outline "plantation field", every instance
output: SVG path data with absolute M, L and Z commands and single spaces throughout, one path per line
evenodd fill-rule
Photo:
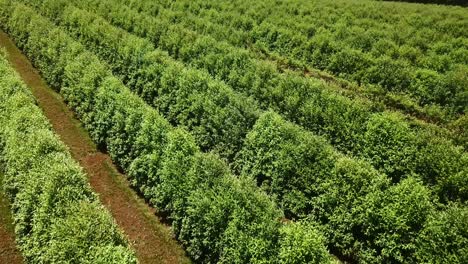
M 183 0 L 0 0 L 0 26 L 30 60 L 50 87 L 60 95 L 102 153 L 95 155 L 108 155 L 138 195 L 144 199 L 171 228 L 172 234 L 193 263 L 468 263 L 468 118 L 468 7 L 365 0 L 310 1 L 276 0 L 243 1 Z M 5 176 L 2 185 L 11 199 L 17 243 L 26 261 L 35 263 L 60 261 L 102 263 L 166 263 L 187 261 L 170 238 L 159 239 L 157 228 L 144 228 L 153 237 L 146 240 L 150 245 L 128 241 L 145 233 L 132 231 L 131 226 L 145 226 L 142 216 L 129 218 L 115 212 L 110 203 L 138 203 L 136 199 L 119 200 L 119 187 L 110 195 L 103 189 L 96 189 L 112 214 L 102 211 L 83 174 L 60 140 L 53 133 L 26 86 L 8 63 L 6 50 L 0 64 L 1 75 L 0 160 Z M 101 227 L 89 242 L 65 232 L 85 225 L 88 218 Z M 46 203 L 51 199 L 64 209 L 53 209 Z M 92 185 L 98 173 L 88 169 Z M 60 239 L 70 239 L 70 243 L 60 248 Z M 80 193 L 66 196 L 61 189 Z M 52 187 L 42 187 L 39 183 L 49 181 Z M 63 182 L 56 182 L 58 175 L 65 175 Z

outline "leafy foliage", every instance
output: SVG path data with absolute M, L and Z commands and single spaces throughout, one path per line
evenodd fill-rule
M 450 204 L 446 209 L 431 215 L 419 237 L 418 238 L 418 250 L 416 255 L 419 262 L 450 263 L 465 263 L 468 259 L 468 253 L 466 249 L 468 241 L 467 226 L 468 221 L 467 220 L 468 214 L 467 207 L 454 204 Z
M 283 226 L 281 230 L 281 250 L 279 254 L 280 262 L 285 264 L 292 263 L 320 263 L 328 259 L 329 257 L 328 253 L 321 250 L 320 244 L 323 243 L 323 238 L 319 235 L 320 233 L 310 223 L 304 222 L 297 222 L 295 223 L 289 223 Z

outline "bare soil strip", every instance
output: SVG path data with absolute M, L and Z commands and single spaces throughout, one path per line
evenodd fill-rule
M 89 177 L 89 181 L 95 192 L 99 194 L 101 202 L 107 207 L 120 227 L 128 237 L 137 254 L 140 263 L 190 263 L 180 245 L 178 245 L 171 232 L 170 228 L 166 225 L 155 215 L 155 211 L 144 202 L 131 188 L 124 175 L 120 174 L 108 155 L 98 151 L 88 135 L 74 116 L 72 111 L 68 109 L 59 94 L 49 88 L 38 72 L 4 32 L 0 32 L 0 47 L 4 47 L 8 52 L 10 62 L 25 82 L 31 89 L 45 115 L 50 121 L 55 131 L 69 148 L 73 156 L 85 170 Z M 0 229 L 0 239 L 4 240 Z M 10 263 L 4 262 L 0 259 L 0 263 Z

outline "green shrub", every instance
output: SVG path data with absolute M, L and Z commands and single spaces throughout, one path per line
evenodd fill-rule
M 197 184 L 191 182 L 187 175 L 194 164 L 195 155 L 199 150 L 192 136 L 184 130 L 175 130 L 167 134 L 167 143 L 163 151 L 163 154 L 161 158 L 160 170 L 157 174 L 157 180 L 151 185 L 152 189 L 152 196 L 150 201 L 158 207 L 161 211 L 171 212 L 175 210 L 180 198 L 188 194 L 193 187 L 189 184 Z
M 45 248 L 45 252 L 40 252 L 41 256 L 39 258 L 46 262 L 54 263 L 55 262 L 68 261 L 78 263 L 137 263 L 134 256 L 128 252 L 127 248 L 123 246 L 126 242 L 120 234 L 116 232 L 117 226 L 109 214 L 106 215 L 101 213 L 103 209 L 101 205 L 84 203 L 71 208 L 69 215 L 65 218 L 58 221 L 49 228 L 52 235 L 50 242 Z M 117 245 L 103 245 L 95 242 L 97 241 L 105 241 L 117 243 Z M 86 252 L 92 248 L 91 254 L 84 254 L 81 252 Z
M 444 86 L 443 79 L 441 75 L 434 71 L 430 70 L 422 69 L 424 70 L 416 70 L 414 79 L 411 83 L 410 88 L 414 94 L 420 98 L 420 103 L 424 105 L 429 103 L 438 101 L 439 96 L 445 87 Z
M 430 216 L 423 230 L 418 237 L 418 249 L 416 253 L 416 258 L 418 262 L 425 263 L 466 263 L 468 259 L 468 209 L 465 205 L 449 204 L 445 209 Z
M 278 115 L 272 112 L 263 114 L 245 140 L 244 147 L 239 154 L 236 165 L 241 174 L 251 177 L 269 193 L 275 196 L 285 210 L 287 215 L 291 217 L 307 215 L 310 211 L 310 199 L 316 195 L 315 185 L 322 179 L 329 177 L 335 159 L 333 150 L 322 138 L 312 136 L 298 127 L 286 122 Z
M 448 104 L 453 105 L 455 113 L 460 114 L 466 113 L 468 106 L 468 66 L 464 65 L 456 65 L 454 68 L 447 72 L 445 76 L 446 80 L 446 89 L 445 94 L 441 95 L 439 102 L 443 103 L 447 102 Z
M 360 105 L 358 97 L 353 100 L 340 96 L 335 93 L 326 90 L 322 90 L 318 96 L 314 100 L 306 101 L 295 113 L 297 122 L 309 130 L 325 137 L 330 140 L 333 145 L 338 149 L 346 153 L 352 151 L 355 155 L 359 155 L 360 145 L 359 139 L 365 131 L 365 125 L 372 113 L 369 109 L 369 104 L 364 103 Z
M 454 132 L 455 136 L 455 140 L 458 145 L 463 147 L 468 150 L 468 116 L 466 115 L 462 115 L 456 120 L 455 120 L 448 124 L 449 129 Z
M 410 177 L 403 180 L 396 185 L 390 187 L 385 192 L 372 194 L 367 196 L 363 208 L 365 215 L 363 220 L 364 234 L 367 238 L 365 248 L 359 257 L 362 262 L 375 262 L 379 263 L 383 262 L 400 263 L 415 262 L 414 255 L 417 249 L 417 240 L 418 234 L 423 228 L 426 220 L 433 212 L 434 208 L 431 199 L 431 192 L 418 180 Z
M 219 183 L 210 188 L 201 188 L 193 192 L 189 197 L 185 217 L 182 222 L 179 238 L 187 247 L 187 251 L 199 262 L 206 262 L 210 260 L 220 263 L 267 263 L 274 260 L 277 255 L 277 240 L 280 224 L 279 220 L 281 215 L 278 209 L 274 208 L 266 195 L 259 192 L 253 182 L 244 178 L 238 180 L 229 175 L 219 179 Z M 210 242 L 217 241 L 217 243 Z
M 402 178 L 406 177 L 415 171 L 416 164 L 415 157 L 417 153 L 416 143 L 416 136 L 406 122 L 404 122 L 401 116 L 393 113 L 385 113 L 381 114 L 374 114 L 368 123 L 365 131 L 362 137 L 362 156 L 370 162 L 375 167 L 392 178 L 394 182 L 398 182 Z
M 363 71 L 367 69 L 371 64 L 372 60 L 368 58 L 365 54 L 357 50 L 349 49 L 343 49 L 330 57 L 330 63 L 327 68 L 330 71 L 340 76 L 348 76 L 352 79 L 359 81 L 364 73 Z
M 169 203 L 173 211 L 171 215 L 172 223 L 173 227 L 177 234 L 180 232 L 183 220 L 184 220 L 187 213 L 188 199 L 198 188 L 212 188 L 218 184 L 224 177 L 228 177 L 230 174 L 229 167 L 217 156 L 213 154 L 197 153 L 192 159 L 192 165 L 190 169 L 173 180 L 171 179 L 163 179 L 163 184 L 161 185 L 167 187 L 163 192 L 174 190 L 171 194 L 174 200 Z M 177 164 L 171 162 L 164 165 L 169 165 L 176 166 Z M 170 183 L 176 181 L 176 186 L 171 186 Z M 164 168 L 165 172 L 170 168 Z
M 115 102 L 111 104 L 115 107 L 115 112 L 110 116 L 106 117 L 112 122 L 112 126 L 108 132 L 108 136 L 106 141 L 106 145 L 112 159 L 123 168 L 127 168 L 133 160 L 137 157 L 138 151 L 134 147 L 134 143 L 141 128 L 140 127 L 144 113 L 148 108 L 140 104 L 140 101 L 135 98 L 129 97 L 127 93 L 121 92 L 114 98 L 110 99 Z M 101 97 L 112 94 L 111 92 L 107 93 L 106 89 L 103 89 L 95 96 L 98 103 Z M 105 82 L 103 82 L 104 87 L 111 87 Z
M 377 196 L 382 194 L 384 190 L 390 186 L 390 180 L 384 175 L 375 170 L 369 163 L 364 161 L 347 157 L 341 157 L 336 160 L 329 177 L 321 180 L 318 188 L 318 195 L 312 200 L 313 206 L 313 210 L 310 215 L 324 225 L 323 231 L 327 239 L 327 243 L 332 252 L 337 252 L 341 256 L 350 259 L 358 259 L 358 255 L 364 250 L 369 250 L 366 240 L 368 239 L 365 235 L 365 217 L 367 210 L 367 204 L 368 196 Z
M 322 244 L 325 240 L 316 229 L 316 228 L 309 223 L 305 222 L 297 222 L 295 223 L 286 223 L 280 230 L 280 239 L 281 249 L 279 253 L 279 263 L 289 264 L 310 263 L 331 263 L 330 256 L 327 251 L 323 250 Z
M 415 172 L 423 178 L 424 182 L 434 187 L 435 192 L 443 202 L 459 200 L 464 201 L 468 200 L 467 184 L 468 178 L 462 175 L 466 175 L 468 166 L 468 155 L 464 152 L 462 147 L 455 147 L 451 141 L 438 137 L 433 133 L 427 131 L 418 133 L 417 141 L 419 146 L 416 155 L 416 168 Z
M 411 72 L 408 66 L 404 61 L 400 60 L 395 60 L 389 57 L 384 56 L 375 60 L 372 66 L 368 70 L 366 74 L 363 78 L 366 82 L 372 83 L 379 84 L 388 91 L 405 91 L 409 85 L 411 81 Z
M 387 39 L 379 39 L 379 40 L 375 42 L 372 46 L 371 55 L 372 53 L 373 57 L 378 58 L 384 56 L 384 55 L 389 57 L 393 59 L 396 59 L 398 55 L 399 51 L 398 47 L 394 41 Z
M 74 57 L 69 61 L 65 67 L 60 92 L 70 108 L 72 108 L 79 118 L 82 119 L 85 124 L 90 122 L 93 118 L 93 108 L 95 104 L 95 96 L 98 88 L 108 74 L 108 70 L 91 54 L 87 52 L 84 52 Z

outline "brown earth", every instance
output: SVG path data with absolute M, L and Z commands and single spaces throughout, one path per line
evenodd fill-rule
M 112 214 L 118 224 L 130 240 L 141 264 L 150 263 L 190 263 L 180 245 L 175 240 L 169 226 L 165 225 L 155 214 L 155 210 L 148 206 L 131 188 L 124 175 L 120 174 L 108 155 L 98 151 L 88 135 L 74 116 L 72 111 L 68 109 L 59 94 L 49 88 L 38 72 L 4 32 L 0 32 L 0 47 L 4 47 L 8 52 L 10 62 L 32 91 L 44 113 L 50 121 L 55 131 L 69 148 L 74 158 L 78 161 L 88 175 L 90 183 L 96 193 L 98 193 L 101 201 Z M 3 241 L 0 230 L 0 237 Z

